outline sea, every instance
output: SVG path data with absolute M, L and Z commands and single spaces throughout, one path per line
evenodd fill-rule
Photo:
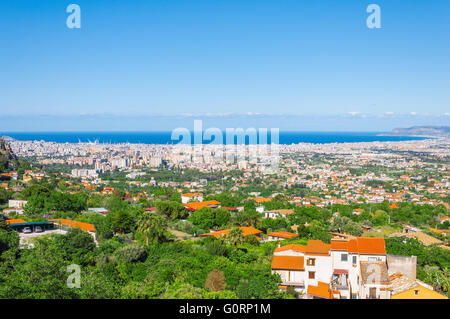
M 95 143 L 132 143 L 155 144 L 178 144 L 178 139 L 172 140 L 172 131 L 162 131 L 160 132 L 152 131 L 150 132 L 0 132 L 0 136 L 5 136 L 24 141 L 41 141 L 63 143 L 77 143 L 81 142 L 86 143 L 90 142 Z M 278 140 L 279 144 L 287 144 L 310 143 L 318 144 L 337 143 L 345 143 L 385 141 L 400 141 L 423 140 L 427 137 L 401 136 L 391 136 L 384 132 L 304 132 L 280 131 Z M 267 135 L 267 143 L 271 142 L 270 130 Z M 223 141 L 226 142 L 226 133 L 223 131 Z M 191 132 L 191 143 L 194 143 L 193 134 Z M 245 144 L 250 144 L 249 138 L 246 138 Z M 204 144 L 210 143 L 208 140 L 203 140 Z M 258 137 L 258 144 L 262 141 Z M 233 143 L 237 142 L 236 137 Z

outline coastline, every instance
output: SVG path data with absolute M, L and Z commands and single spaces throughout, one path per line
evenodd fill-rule
M 179 139 L 171 139 L 172 132 L 168 131 L 128 132 L 108 132 L 103 132 L 1 132 L 0 136 L 8 141 L 37 141 L 52 142 L 62 144 L 94 143 L 105 144 L 137 144 L 160 145 L 175 145 L 179 143 Z M 302 144 L 331 144 L 354 143 L 385 142 L 400 142 L 433 139 L 438 138 L 434 136 L 424 136 L 398 135 L 379 132 L 331 132 L 281 131 L 279 134 L 277 144 L 281 145 Z M 271 137 L 270 132 L 266 140 L 270 145 Z M 211 140 L 203 140 L 203 144 L 210 144 Z M 191 141 L 193 145 L 195 143 L 192 139 L 193 133 L 191 133 Z M 244 143 L 249 145 L 249 140 Z M 223 144 L 231 144 L 226 142 Z

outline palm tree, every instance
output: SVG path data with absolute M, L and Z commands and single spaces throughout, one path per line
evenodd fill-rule
M 239 243 L 240 244 L 244 242 L 244 238 L 243 231 L 239 228 L 236 227 L 236 228 L 231 229 L 224 239 L 224 242 L 231 245 L 235 245 L 235 249 Z
M 149 246 L 149 237 L 152 242 L 156 240 L 159 244 L 165 237 L 166 232 L 168 225 L 166 217 L 160 214 L 154 213 L 144 213 L 141 217 L 139 221 L 137 231 L 146 236 L 146 245 Z

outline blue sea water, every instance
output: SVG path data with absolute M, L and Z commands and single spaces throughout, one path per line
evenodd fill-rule
M 93 142 L 104 143 L 134 143 L 157 144 L 177 144 L 178 140 L 172 141 L 170 131 L 164 132 L 0 132 L 0 136 L 8 136 L 18 140 L 32 140 L 63 143 Z M 397 141 L 420 140 L 425 138 L 421 137 L 380 135 L 380 132 L 279 132 L 279 144 L 314 143 L 339 143 L 362 142 L 385 141 Z M 271 139 L 269 131 L 267 140 L 270 144 Z M 227 134 L 223 133 L 223 139 L 226 140 L 225 135 Z M 247 138 L 246 144 L 250 143 Z M 205 144 L 210 141 L 204 141 Z M 191 133 L 192 138 L 193 140 L 193 133 Z

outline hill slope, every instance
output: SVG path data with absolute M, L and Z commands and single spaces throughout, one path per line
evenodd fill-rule
M 448 126 L 412 126 L 414 127 L 406 128 L 397 128 L 392 130 L 392 134 L 397 135 L 408 135 L 425 136 L 448 137 L 450 137 L 450 127 Z
M 1 138 L 0 139 L 0 172 L 4 172 L 8 170 L 9 166 L 17 163 L 17 158 L 12 151 L 9 144 Z

